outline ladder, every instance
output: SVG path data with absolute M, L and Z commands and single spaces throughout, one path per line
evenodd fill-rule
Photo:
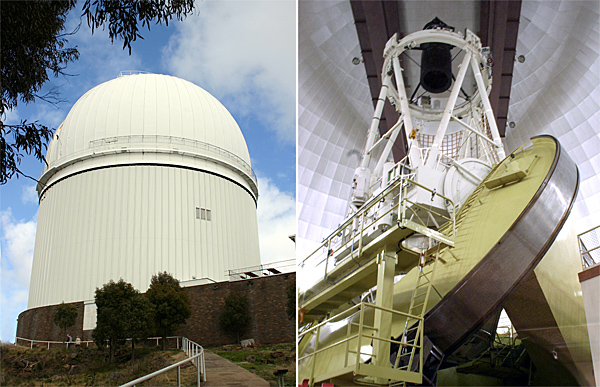
M 433 283 L 438 260 L 439 248 L 435 254 L 432 263 L 426 264 L 425 255 L 421 253 L 419 265 L 419 272 L 416 278 L 412 294 L 404 331 L 401 340 L 403 344 L 399 349 L 394 364 L 394 368 L 409 371 L 416 371 L 419 366 L 419 373 L 422 373 L 423 361 L 423 319 L 427 310 L 427 306 Z M 422 348 L 419 354 L 419 360 L 415 364 L 415 358 L 418 346 Z M 406 382 L 399 382 L 393 386 L 406 386 Z

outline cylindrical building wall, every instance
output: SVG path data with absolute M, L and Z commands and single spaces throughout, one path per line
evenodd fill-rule
M 29 298 L 28 309 L 65 302 L 93 300 L 95 289 L 112 280 L 122 278 L 141 291 L 146 291 L 152 275 L 165 270 L 181 281 L 206 278 L 216 281 L 228 280 L 226 271 L 260 264 L 256 210 L 257 192 L 256 180 L 250 167 L 246 144 L 239 128 L 227 110 L 212 96 L 197 86 L 177 78 L 151 74 L 123 76 L 92 89 L 77 102 L 51 141 L 47 157 L 49 164 L 43 172 L 38 186 L 40 205 Z

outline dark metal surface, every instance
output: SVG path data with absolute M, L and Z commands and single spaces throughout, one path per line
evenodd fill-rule
M 565 222 L 577 194 L 579 182 L 578 170 L 575 164 L 561 148 L 557 140 L 550 136 L 543 136 L 550 138 L 556 142 L 557 149 L 554 162 L 541 186 L 521 215 L 488 254 L 436 305 L 425 315 L 425 334 L 446 354 L 451 353 L 493 313 L 520 282 L 530 274 L 547 251 Z
M 500 136 L 504 137 L 505 133 L 513 74 L 513 70 L 521 8 L 521 0 L 504 1 L 482 0 L 480 4 L 480 31 L 479 35 L 483 46 L 489 46 L 492 51 L 492 56 L 494 63 L 493 70 L 493 85 L 490 95 L 490 101 L 495 115 Z
M 405 35 L 407 31 L 401 31 L 400 20 L 397 2 L 393 1 L 371 0 L 367 1 L 351 0 L 350 2 L 365 68 L 365 72 L 371 93 L 374 108 L 377 102 L 382 83 L 381 73 L 383 65 L 383 51 L 386 43 L 396 32 L 401 36 Z M 385 134 L 398 120 L 399 114 L 390 103 L 386 101 L 380 122 L 379 129 L 381 135 Z M 407 143 L 403 130 L 395 142 L 392 150 L 394 159 L 398 161 L 406 155 Z

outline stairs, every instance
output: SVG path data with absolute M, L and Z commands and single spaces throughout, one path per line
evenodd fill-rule
M 423 368 L 424 343 L 423 336 L 423 321 L 424 316 L 427 311 L 427 305 L 433 284 L 436 266 L 438 261 L 436 253 L 433 259 L 427 264 L 425 261 L 425 256 L 421 253 L 419 268 L 419 273 L 416 278 L 415 285 L 412 292 L 408 315 L 405 325 L 404 333 L 401 336 L 402 345 L 394 361 L 394 368 L 411 372 L 418 372 L 422 374 Z M 397 385 L 405 386 L 406 382 L 401 382 Z M 417 354 L 419 359 L 415 361 Z

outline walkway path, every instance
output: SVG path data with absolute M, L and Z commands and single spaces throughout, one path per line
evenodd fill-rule
M 202 383 L 202 387 L 216 387 L 237 386 L 260 387 L 269 387 L 269 383 L 258 376 L 231 362 L 205 349 L 205 361 L 206 365 L 207 381 Z

